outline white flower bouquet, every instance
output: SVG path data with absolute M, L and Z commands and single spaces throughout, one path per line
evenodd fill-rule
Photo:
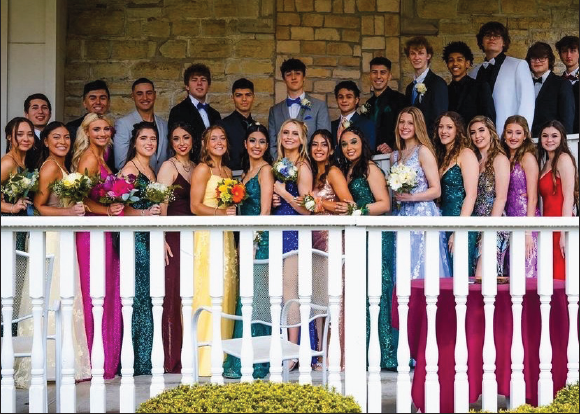
M 180 187 L 174 185 L 170 186 L 157 182 L 150 182 L 143 191 L 143 199 L 147 200 L 155 204 L 168 203 L 175 200 L 174 189 Z
M 412 168 L 403 164 L 398 163 L 391 167 L 389 176 L 387 180 L 389 187 L 394 191 L 400 193 L 410 193 L 413 188 L 417 185 L 417 175 L 416 171 Z

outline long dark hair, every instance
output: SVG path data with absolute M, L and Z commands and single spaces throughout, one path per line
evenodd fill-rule
M 358 136 L 362 144 L 362 150 L 360 158 L 356 161 L 352 168 L 351 179 L 359 178 L 361 177 L 366 179 L 369 173 L 369 164 L 372 160 L 373 154 L 370 147 L 361 130 L 356 127 L 349 127 L 343 131 L 338 140 L 338 147 L 336 152 L 335 150 L 335 164 L 343 173 L 345 177 L 347 177 L 351 162 L 347 159 L 343 153 L 341 145 L 341 137 L 347 132 L 351 132 Z
M 264 159 L 270 166 L 273 162 L 272 156 L 269 149 L 270 147 L 269 134 L 267 128 L 263 125 L 256 122 L 249 125 L 247 129 L 244 141 L 246 142 L 251 134 L 255 132 L 259 132 L 265 136 L 267 144 L 267 148 L 262 158 Z M 241 165 L 243 173 L 246 174 L 250 168 L 250 161 L 247 149 L 244 148 L 241 155 Z
M 50 155 L 50 153 L 47 145 L 43 145 L 45 139 L 49 136 L 51 132 L 58 128 L 63 127 L 68 130 L 68 129 L 64 123 L 59 121 L 53 121 L 47 124 L 40 134 L 41 150 L 40 156 L 38 160 L 37 167 L 39 170 L 43 163 L 47 160 Z M 67 155 L 67 156 L 71 153 L 72 149 L 72 142 Z
M 433 140 L 439 170 L 442 170 L 448 167 L 459 155 L 464 148 L 470 148 L 470 141 L 466 133 L 464 121 L 461 115 L 453 111 L 447 111 L 438 117 L 435 123 L 435 129 L 433 135 Z M 451 149 L 448 153 L 446 146 L 442 144 L 439 134 L 439 124 L 444 116 L 451 119 L 456 128 L 456 135 Z
M 191 124 L 181 121 L 179 121 L 172 124 L 168 132 L 169 149 L 169 153 L 170 157 L 175 156 L 175 151 L 171 143 L 173 134 L 176 129 L 180 128 L 186 131 L 191 136 L 192 142 L 192 148 L 189 153 L 189 157 L 196 165 L 199 163 L 200 151 L 200 140 L 196 138 L 195 132 Z
M 136 124 L 134 124 L 127 154 L 126 159 L 124 164 L 135 157 L 137 153 L 136 148 L 136 141 L 138 137 L 142 130 L 147 129 L 151 129 L 155 131 L 156 136 L 159 140 L 159 133 L 157 128 L 155 124 L 147 121 L 143 121 Z
M 333 151 L 332 144 L 332 137 L 331 132 L 326 129 L 317 129 L 312 135 L 309 141 L 308 146 L 310 159 L 311 169 L 313 173 L 315 179 L 313 182 L 313 188 L 317 188 L 321 189 L 325 184 L 326 178 L 333 163 L 333 154 L 329 154 L 329 160 L 325 166 L 325 170 L 321 176 L 317 181 L 316 178 L 318 171 L 318 166 L 312 155 L 311 150 L 314 138 L 318 135 L 322 136 L 327 142 L 330 152 Z

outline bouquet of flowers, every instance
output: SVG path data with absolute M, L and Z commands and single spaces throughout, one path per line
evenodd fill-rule
M 168 186 L 158 182 L 150 182 L 142 191 L 142 198 L 156 204 L 164 203 L 168 203 L 175 200 L 174 189 L 182 187 L 178 185 L 174 185 Z
M 38 170 L 31 171 L 25 170 L 20 173 L 11 174 L 6 182 L 1 187 L 1 192 L 9 202 L 15 202 L 21 198 L 26 198 L 30 192 L 35 192 L 38 188 L 38 182 L 39 174 Z
M 55 181 L 49 185 L 49 189 L 57 195 L 59 199 L 63 200 L 65 205 L 81 202 L 88 196 L 94 184 L 94 179 L 88 176 L 87 170 L 85 170 L 85 174 L 74 172 L 67 175 L 60 180 Z
M 349 203 L 348 208 L 347 215 L 357 216 L 364 215 L 368 215 L 369 213 L 369 209 L 368 211 L 367 205 L 360 207 L 359 208 L 357 204 L 353 204 Z
M 239 204 L 248 197 L 245 186 L 239 180 L 226 178 L 221 180 L 218 184 L 216 188 L 216 197 L 218 201 L 218 206 L 224 205 L 227 207 Z
M 410 193 L 413 188 L 417 185 L 417 175 L 416 171 L 412 168 L 403 164 L 396 164 L 391 167 L 389 176 L 387 180 L 389 187 L 393 190 L 399 193 Z
M 141 199 L 135 194 L 139 191 L 135 186 L 135 175 L 130 174 L 126 177 L 118 177 L 110 173 L 107 177 L 96 184 L 91 191 L 91 195 L 103 204 L 110 204 L 117 203 L 130 204 L 138 201 Z
M 273 173 L 276 179 L 281 182 L 293 182 L 297 180 L 298 176 L 298 169 L 290 160 L 285 157 L 273 164 Z

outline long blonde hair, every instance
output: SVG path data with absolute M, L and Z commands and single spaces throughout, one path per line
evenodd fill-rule
M 471 146 L 476 155 L 478 160 L 480 161 L 482 157 L 479 149 L 475 145 L 472 140 L 470 136 L 470 129 L 472 125 L 479 122 L 483 123 L 488 130 L 490 135 L 490 147 L 488 151 L 487 158 L 485 166 L 485 171 L 492 170 L 494 161 L 498 154 L 502 154 L 506 156 L 506 153 L 502 147 L 500 142 L 499 137 L 496 131 L 494 123 L 491 119 L 485 116 L 475 116 L 469 123 L 467 129 L 471 142 Z
M 410 106 L 405 108 L 399 113 L 395 127 L 395 138 L 396 148 L 401 152 L 405 147 L 405 141 L 401 137 L 399 131 L 399 123 L 403 113 L 411 114 L 413 120 L 415 135 L 419 142 L 430 150 L 432 154 L 436 157 L 435 152 L 427 131 L 424 117 L 420 109 Z
M 510 166 L 512 170 L 517 163 L 521 163 L 522 159 L 527 152 L 531 153 L 537 161 L 537 150 L 535 145 L 532 140 L 527 120 L 523 117 L 519 115 L 513 115 L 506 119 L 501 137 L 501 144 L 507 155 L 510 159 L 510 149 L 505 139 L 506 130 L 509 124 L 518 124 L 523 130 L 524 136 L 525 136 L 522 144 L 516 151 Z
M 215 130 L 219 130 L 223 132 L 227 142 L 227 149 L 229 147 L 228 140 L 228 136 L 225 130 L 222 126 L 214 125 L 209 127 L 203 132 L 202 136 L 202 140 L 200 152 L 200 162 L 206 164 L 211 167 L 215 167 L 215 166 L 209 153 L 207 147 L 210 140 L 211 133 Z M 229 154 L 228 153 L 228 149 L 227 151 L 225 155 Z
M 108 123 L 110 127 L 114 126 L 112 120 L 106 116 L 94 113 L 89 113 L 84 118 L 79 128 L 78 128 L 75 140 L 72 161 L 72 171 L 76 171 L 82 155 L 90 147 L 90 141 L 88 132 L 89 130 L 90 124 L 98 120 L 104 120 Z M 106 146 L 110 146 L 112 143 L 111 137 Z
M 282 132 L 286 125 L 291 123 L 295 124 L 298 128 L 299 132 L 300 143 L 299 150 L 299 157 L 295 164 L 300 164 L 301 162 L 305 162 L 310 163 L 310 158 L 308 153 L 308 149 L 307 140 L 308 129 L 305 123 L 301 121 L 294 119 L 287 119 L 281 126 L 278 133 L 277 138 L 277 161 L 278 161 L 285 157 L 284 151 L 284 147 L 282 145 Z

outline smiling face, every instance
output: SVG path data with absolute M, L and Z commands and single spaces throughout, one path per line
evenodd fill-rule
M 467 75 L 468 70 L 471 66 L 470 61 L 467 61 L 464 55 L 460 53 L 455 52 L 448 55 L 447 65 L 448 69 L 452 76 L 453 80 L 458 81 Z
M 398 131 L 401 139 L 406 140 L 411 139 L 415 137 L 415 127 L 412 114 L 408 113 L 402 113 L 399 119 L 398 126 Z
M 190 78 L 186 87 L 186 89 L 190 95 L 196 99 L 200 102 L 204 103 L 209 89 L 209 81 L 206 76 L 194 74 Z
M 185 130 L 179 127 L 172 132 L 171 143 L 172 147 L 176 154 L 180 155 L 185 156 L 190 152 L 193 146 L 192 136 Z
M 547 57 L 541 57 L 539 58 L 531 58 L 530 61 L 530 68 L 536 78 L 540 77 L 546 72 L 549 70 L 549 58 Z
M 386 66 L 382 65 L 372 65 L 370 71 L 370 78 L 371 84 L 376 95 L 380 94 L 387 88 L 392 76 L 391 72 Z
M 132 93 L 133 98 L 137 109 L 145 112 L 149 111 L 153 109 L 156 98 L 156 93 L 152 85 L 148 83 L 141 83 L 136 85 Z
M 451 117 L 443 116 L 440 121 L 438 127 L 438 136 L 442 144 L 447 147 L 454 143 L 457 132 L 456 126 Z
M 145 128 L 140 130 L 138 134 L 136 139 L 135 144 L 136 153 L 146 157 L 150 157 L 154 155 L 156 151 L 157 147 L 157 134 L 155 130 L 149 128 Z
M 210 133 L 207 145 L 207 152 L 212 156 L 218 157 L 222 157 L 227 151 L 227 139 L 225 133 L 219 128 L 214 128 Z
M 541 144 L 543 148 L 548 152 L 552 152 L 556 151 L 560 144 L 562 138 L 561 134 L 557 128 L 551 127 L 547 127 L 541 131 L 540 140 L 541 138 Z
M 525 139 L 525 132 L 522 126 L 516 123 L 512 123 L 505 126 L 504 136 L 504 140 L 507 145 L 511 151 L 511 152 L 515 151 L 522 146 Z
M 298 150 L 301 144 L 301 136 L 299 128 L 296 124 L 291 122 L 286 124 L 283 128 L 281 132 L 281 140 L 282 148 L 287 151 L 292 150 Z
M 69 130 L 65 127 L 60 127 L 51 131 L 48 135 L 44 140 L 44 144 L 48 149 L 50 154 L 56 157 L 63 158 L 67 155 L 70 149 L 71 145 L 71 140 Z
M 310 155 L 313 160 L 317 162 L 327 163 L 332 155 L 333 151 L 331 147 L 331 144 L 327 138 L 320 134 L 318 134 L 312 138 L 310 150 Z
M 342 153 L 351 164 L 355 162 L 361 157 L 363 145 L 359 136 L 351 131 L 348 131 L 342 134 L 340 142 Z
M 342 115 L 347 115 L 355 111 L 359 103 L 359 98 L 356 96 L 354 91 L 345 88 L 341 88 L 337 94 L 337 103 Z
M 482 122 L 474 122 L 470 127 L 469 131 L 470 137 L 474 145 L 481 151 L 486 150 L 490 147 L 491 141 L 491 137 L 490 132 L 486 125 Z
M 89 124 L 87 134 L 88 134 L 90 143 L 98 147 L 106 147 L 109 143 L 111 139 L 112 135 L 112 128 L 106 120 L 102 119 L 97 119 Z
M 103 89 L 89 91 L 84 97 L 83 104 L 86 110 L 90 113 L 95 113 L 100 115 L 104 115 L 109 111 L 110 101 L 107 91 Z
M 20 151 L 25 152 L 29 150 L 33 147 L 35 138 L 34 137 L 34 133 L 30 126 L 28 122 L 20 122 L 16 129 L 11 137 L 11 147 L 19 150 Z
M 46 126 L 49 121 L 51 116 L 51 112 L 49 108 L 48 104 L 45 100 L 41 99 L 32 99 L 30 102 L 30 106 L 28 111 L 24 116 L 32 122 L 36 129 L 42 130 Z
M 305 76 L 302 71 L 296 70 L 291 70 L 284 73 L 284 81 L 286 85 L 287 89 L 287 93 L 293 97 L 300 96 L 303 92 Z
M 415 48 L 411 48 L 409 51 L 409 55 L 408 57 L 414 69 L 417 74 L 421 73 L 427 69 L 429 62 L 431 58 L 431 54 L 428 54 L 426 48 L 422 46 Z
M 263 133 L 259 131 L 255 131 L 250 134 L 244 142 L 244 145 L 248 153 L 250 159 L 258 160 L 262 159 L 265 153 L 268 148 L 268 142 L 267 138 Z

